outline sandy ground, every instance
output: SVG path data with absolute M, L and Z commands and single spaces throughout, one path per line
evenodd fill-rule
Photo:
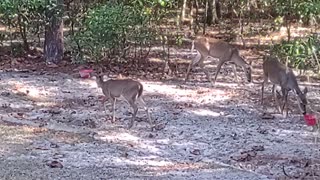
M 195 70 L 191 75 L 191 80 L 185 84 L 176 79 L 164 81 L 149 81 L 141 80 L 145 89 L 144 98 L 150 108 L 152 117 L 159 125 L 153 131 L 147 122 L 143 108 L 138 111 L 139 120 L 131 130 L 126 129 L 131 116 L 129 106 L 123 101 L 117 102 L 116 123 L 111 123 L 110 112 L 105 113 L 99 96 L 103 94 L 97 87 L 93 79 L 80 79 L 67 74 L 50 73 L 2 71 L 0 75 L 0 104 L 0 179 L 81 179 L 85 180 L 120 179 L 277 179 L 291 179 L 284 174 L 283 169 L 291 178 L 295 176 L 307 179 L 319 179 L 319 144 L 317 140 L 318 134 L 311 131 L 298 113 L 296 104 L 291 102 L 289 118 L 274 114 L 276 119 L 261 119 L 262 109 L 260 102 L 260 85 L 244 83 L 239 85 L 233 81 L 232 76 L 219 75 L 216 87 L 210 87 L 201 71 Z M 313 84 L 309 89 L 309 98 L 314 104 L 319 102 L 319 85 Z M 267 91 L 267 111 L 276 112 L 269 87 Z M 243 77 L 243 73 L 238 74 Z

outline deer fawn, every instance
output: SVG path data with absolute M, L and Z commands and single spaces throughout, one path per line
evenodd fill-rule
M 151 126 L 152 122 L 148 108 L 146 104 L 142 98 L 143 89 L 143 85 L 139 82 L 131 79 L 110 79 L 106 81 L 103 80 L 103 76 L 101 72 L 99 74 L 95 73 L 94 75 L 96 78 L 96 82 L 98 86 L 102 89 L 104 95 L 111 101 L 112 105 L 112 111 L 113 113 L 112 118 L 112 122 L 116 121 L 115 120 L 115 108 L 116 100 L 122 96 L 133 109 L 133 114 L 128 128 L 131 128 L 133 126 L 134 122 L 138 109 L 138 107 L 136 103 L 138 102 L 143 105 L 144 108 L 147 114 L 148 120 Z M 105 110 L 106 112 L 106 101 L 104 104 Z
M 267 81 L 270 80 L 273 85 L 272 92 L 273 90 L 275 100 L 278 107 L 278 111 L 283 114 L 284 107 L 286 107 L 286 112 L 285 117 L 289 116 L 288 115 L 288 112 L 287 99 L 289 91 L 293 90 L 296 94 L 298 96 L 296 96 L 298 103 L 300 109 L 303 114 L 306 114 L 306 108 L 307 102 L 306 95 L 308 91 L 305 87 L 302 93 L 297 82 L 296 77 L 291 69 L 280 63 L 277 57 L 271 56 L 266 56 L 265 58 L 264 56 L 263 68 L 263 72 L 264 80 L 262 84 L 261 103 L 262 105 L 263 103 L 264 89 L 264 84 L 269 82 Z M 275 85 L 279 85 L 281 88 L 283 105 L 281 108 L 277 96 L 277 94 L 275 90 Z
M 235 80 L 238 81 L 236 71 L 236 65 L 241 66 L 243 69 L 246 75 L 248 82 L 251 82 L 251 66 L 239 55 L 239 51 L 234 47 L 228 43 L 220 40 L 210 38 L 202 37 L 197 37 L 192 43 L 192 52 L 194 48 L 197 50 L 198 54 L 192 61 L 189 65 L 186 75 L 185 81 L 187 81 L 189 77 L 190 69 L 197 64 L 199 64 L 200 68 L 203 70 L 206 75 L 207 78 L 212 85 L 214 85 L 221 68 L 224 63 L 229 61 L 234 63 L 233 69 Z M 218 65 L 217 66 L 217 70 L 213 81 L 212 83 L 211 77 L 209 73 L 205 68 L 204 60 L 208 59 L 210 57 L 219 59 Z

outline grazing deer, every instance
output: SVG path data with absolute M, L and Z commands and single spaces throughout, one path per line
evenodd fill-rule
M 266 56 L 264 57 L 263 68 L 263 72 L 264 80 L 262 84 L 261 103 L 263 105 L 264 87 L 265 83 L 269 83 L 268 82 L 269 79 L 273 85 L 272 92 L 273 90 L 275 100 L 278 108 L 278 110 L 282 115 L 283 113 L 284 107 L 286 107 L 286 112 L 285 117 L 289 116 L 288 115 L 288 112 L 287 99 L 289 91 L 293 90 L 296 94 L 296 99 L 297 99 L 300 110 L 303 114 L 306 114 L 306 108 L 307 102 L 306 95 L 308 91 L 309 90 L 305 87 L 302 93 L 297 82 L 296 77 L 291 69 L 284 65 L 280 63 L 277 57 L 271 56 Z M 275 90 L 275 85 L 279 85 L 281 88 L 283 105 L 281 108 L 277 96 L 277 94 Z
M 133 114 L 128 128 L 130 129 L 133 126 L 134 122 L 138 109 L 138 107 L 136 103 L 139 102 L 144 108 L 147 114 L 148 120 L 151 125 L 152 121 L 149 112 L 148 108 L 146 104 L 142 98 L 143 89 L 143 85 L 139 82 L 131 79 L 110 79 L 106 81 L 103 80 L 103 75 L 100 71 L 100 73 L 96 73 L 92 74 L 96 77 L 96 82 L 97 84 L 102 90 L 107 99 L 111 99 L 110 100 L 112 104 L 112 110 L 113 114 L 112 121 L 113 123 L 115 120 L 115 108 L 116 100 L 122 96 L 133 109 Z M 106 112 L 106 106 L 105 101 L 104 105 L 105 109 Z
M 211 38 L 201 37 L 197 37 L 192 43 L 192 52 L 194 48 L 197 50 L 198 54 L 192 61 L 189 65 L 186 76 L 185 81 L 185 82 L 188 80 L 190 71 L 195 64 L 199 64 L 200 68 L 203 70 L 206 75 L 207 78 L 212 85 L 214 85 L 221 68 L 224 63 L 229 61 L 234 63 L 233 69 L 235 80 L 238 81 L 236 71 L 236 65 L 241 66 L 243 69 L 246 75 L 248 82 L 251 82 L 251 66 L 239 55 L 239 51 L 234 47 L 228 43 L 223 41 Z M 214 58 L 219 59 L 219 61 L 217 67 L 217 69 L 213 82 L 209 73 L 205 68 L 204 60 L 208 59 L 210 57 Z

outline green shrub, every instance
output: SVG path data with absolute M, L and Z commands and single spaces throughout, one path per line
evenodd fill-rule
M 320 41 L 318 35 L 314 34 L 306 38 L 302 38 L 293 40 L 288 42 L 289 41 L 284 41 L 274 46 L 271 51 L 274 55 L 275 54 L 280 57 L 280 59 L 286 63 L 285 61 L 287 61 L 290 66 L 300 69 L 312 68 L 313 69 L 318 68 L 319 71 L 320 67 L 319 59 L 320 51 Z

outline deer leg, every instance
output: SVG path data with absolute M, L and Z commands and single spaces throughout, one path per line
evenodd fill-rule
M 189 78 L 189 76 L 190 70 L 191 70 L 193 65 L 192 64 L 191 62 L 188 67 L 185 79 L 185 81 L 186 83 Z
M 283 98 L 283 105 L 281 109 L 283 114 L 284 107 L 285 109 L 285 118 L 289 117 L 288 116 L 288 106 L 287 102 L 288 96 L 288 91 L 283 88 L 282 87 L 282 92 L 284 100 Z
M 141 96 L 139 99 L 138 97 L 138 100 L 142 105 L 143 106 L 145 111 L 146 111 L 147 117 L 150 125 L 154 124 L 153 123 L 151 119 L 150 112 L 149 114 L 149 109 L 145 102 L 142 98 Z
M 185 82 L 189 79 L 189 75 L 191 70 L 193 67 L 194 66 L 199 62 L 202 60 L 202 55 L 198 52 L 197 56 L 195 57 L 189 65 L 187 71 L 186 75 Z
M 237 75 L 237 71 L 236 64 L 233 64 L 233 67 L 234 79 L 237 83 L 239 83 Z
M 103 104 L 105 112 L 106 114 L 107 112 L 107 102 L 106 100 Z
M 133 113 L 132 118 L 130 121 L 130 123 L 128 127 L 129 129 L 132 128 L 133 124 L 134 125 L 135 118 L 138 110 L 138 108 L 134 100 L 128 100 L 128 102 L 132 108 L 133 109 Z
M 213 82 L 214 85 L 216 81 L 216 80 L 221 68 L 225 61 L 224 60 L 220 60 L 220 58 L 217 66 L 217 68 L 216 72 Z
M 208 70 L 205 68 L 205 63 L 204 65 L 203 61 L 199 63 L 200 68 L 202 69 L 206 76 L 209 82 L 213 85 L 215 84 L 213 82 L 212 84 L 212 79 L 210 74 Z
M 261 92 L 261 105 L 263 105 L 264 97 L 264 88 L 266 83 L 267 85 L 268 81 L 268 77 L 265 73 L 263 77 L 264 77 L 264 79 L 262 83 Z
M 282 114 L 283 111 L 282 110 L 279 100 L 277 95 L 277 91 L 275 90 L 275 86 L 273 83 L 272 89 L 272 93 L 273 93 L 277 108 L 278 112 Z
M 263 99 L 264 93 L 264 86 L 265 82 L 262 82 L 261 93 L 261 105 L 263 105 L 263 101 L 264 97 Z
M 116 98 L 109 98 L 112 99 L 112 123 L 116 122 L 115 121 L 115 110 Z

